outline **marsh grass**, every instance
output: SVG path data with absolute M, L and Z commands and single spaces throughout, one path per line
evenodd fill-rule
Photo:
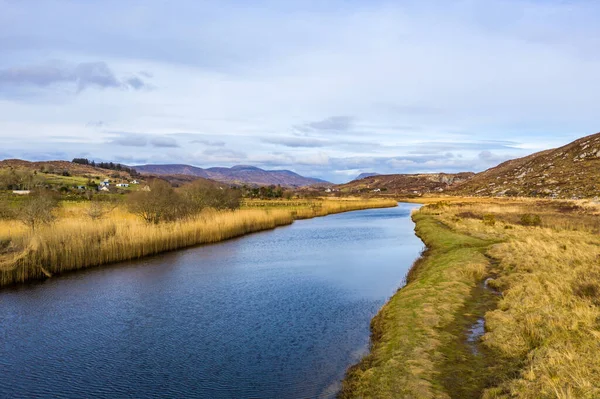
M 383 307 L 371 323 L 372 335 L 372 351 L 360 363 L 349 370 L 340 394 L 340 398 L 396 398 L 400 397 L 431 398 L 449 398 L 444 379 L 441 375 L 442 366 L 450 354 L 463 355 L 457 351 L 444 352 L 461 339 L 463 319 L 457 320 L 456 315 L 466 310 L 474 287 L 481 283 L 487 271 L 489 261 L 484 255 L 484 250 L 494 242 L 454 232 L 446 225 L 434 217 L 423 212 L 417 212 L 412 216 L 417 223 L 417 233 L 427 246 L 427 250 L 411 269 L 407 278 L 407 285 L 398 291 Z M 462 382 L 473 390 L 481 387 L 481 379 L 471 375 L 475 381 L 470 384 Z
M 216 211 L 208 209 L 193 217 L 169 223 L 147 224 L 121 207 L 113 210 L 101 220 L 92 220 L 86 214 L 89 203 L 67 203 L 57 210 L 57 223 L 31 231 L 15 220 L 0 221 L 0 287 L 48 277 L 70 271 L 133 259 L 191 246 L 216 242 L 254 232 L 292 223 L 294 219 L 321 216 L 331 213 L 386 206 L 396 206 L 394 201 L 338 201 L 326 200 L 315 203 L 306 203 L 292 210 L 280 204 L 260 208 L 250 206 L 234 211 Z
M 533 398 L 600 398 L 600 246 L 599 204 L 588 202 L 543 201 L 526 199 L 445 199 L 433 202 L 414 214 L 417 232 L 429 248 L 410 271 L 407 285 L 396 293 L 374 319 L 372 352 L 348 373 L 341 397 L 385 398 L 406 397 L 431 398 L 460 398 L 481 397 L 486 399 Z M 468 350 L 465 327 L 471 320 L 485 317 L 485 332 L 478 344 L 478 355 L 474 357 Z M 479 291 L 477 287 L 485 278 L 490 278 L 488 285 L 499 292 L 499 296 L 490 299 L 489 291 Z M 539 226 L 522 222 L 522 215 L 539 216 Z M 492 214 L 496 223 L 490 223 Z

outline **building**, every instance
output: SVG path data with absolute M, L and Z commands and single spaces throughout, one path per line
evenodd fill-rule
M 119 183 L 115 185 L 118 187 L 129 187 L 129 184 L 127 183 Z

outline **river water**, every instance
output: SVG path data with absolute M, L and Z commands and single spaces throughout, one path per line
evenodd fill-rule
M 368 351 L 370 319 L 403 282 L 406 273 L 423 245 L 414 233 L 409 211 L 418 205 L 400 203 L 399 207 L 351 212 L 296 222 L 292 225 L 216 244 L 178 251 L 136 261 L 74 273 L 42 282 L 0 291 L 0 398 L 126 398 L 182 398 L 329 398 L 334 396 L 347 368 Z

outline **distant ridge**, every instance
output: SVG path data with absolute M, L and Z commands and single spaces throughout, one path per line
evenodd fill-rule
M 475 174 L 471 172 L 453 173 L 404 174 L 376 175 L 354 180 L 348 183 L 335 186 L 340 192 L 352 194 L 373 192 L 372 193 L 407 196 L 411 196 L 432 193 L 440 193 L 445 191 L 451 186 L 469 179 Z
M 507 161 L 485 171 L 477 174 L 467 181 L 454 187 L 450 191 L 454 194 L 482 196 L 517 196 L 563 198 L 590 198 L 600 196 L 600 132 L 580 139 L 559 148 L 541 151 L 522 158 Z
M 371 173 L 367 172 L 366 173 L 362 173 L 357 176 L 357 177 L 353 179 L 353 181 L 362 179 L 368 177 L 376 176 L 380 175 L 379 173 L 369 172 Z
M 186 175 L 200 177 L 231 184 L 268 185 L 279 185 L 287 187 L 300 187 L 314 185 L 329 185 L 329 182 L 315 178 L 305 177 L 288 170 L 264 170 L 257 167 L 245 165 L 237 165 L 230 168 L 224 167 L 220 167 L 202 168 L 189 165 L 179 164 L 153 165 L 153 164 L 132 166 L 135 170 L 142 174 L 161 175 Z

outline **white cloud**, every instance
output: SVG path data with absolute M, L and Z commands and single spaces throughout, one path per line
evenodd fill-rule
M 592 2 L 470 1 L 411 1 L 399 3 L 331 3 L 279 2 L 248 7 L 240 3 L 187 2 L 169 5 L 149 0 L 143 9 L 118 1 L 80 3 L 53 1 L 41 3 L 3 2 L 0 18 L 0 44 L 3 54 L 0 65 L 0 135 L 4 142 L 3 154 L 35 158 L 63 152 L 67 158 L 87 151 L 98 158 L 127 157 L 132 148 L 103 145 L 109 137 L 107 131 L 142 132 L 147 143 L 136 157 L 175 163 L 184 160 L 204 166 L 242 161 L 260 166 L 283 166 L 334 179 L 338 170 L 393 172 L 431 170 L 482 169 L 493 159 L 478 157 L 483 150 L 492 152 L 495 160 L 561 144 L 597 130 L 596 93 L 600 92 L 600 56 L 597 52 L 600 30 L 594 22 L 600 15 L 600 6 Z M 70 67 L 40 74 L 39 66 L 47 66 L 50 59 L 63 59 Z M 172 132 L 196 132 L 203 137 L 177 136 Z M 97 87 L 120 88 L 126 84 L 131 90 L 91 90 Z M 134 90 L 150 80 L 155 90 Z M 96 65 L 91 74 L 79 65 Z M 206 147 L 225 150 L 203 154 Z M 314 151 L 326 147 L 327 154 Z M 73 96 L 79 84 L 82 91 Z

